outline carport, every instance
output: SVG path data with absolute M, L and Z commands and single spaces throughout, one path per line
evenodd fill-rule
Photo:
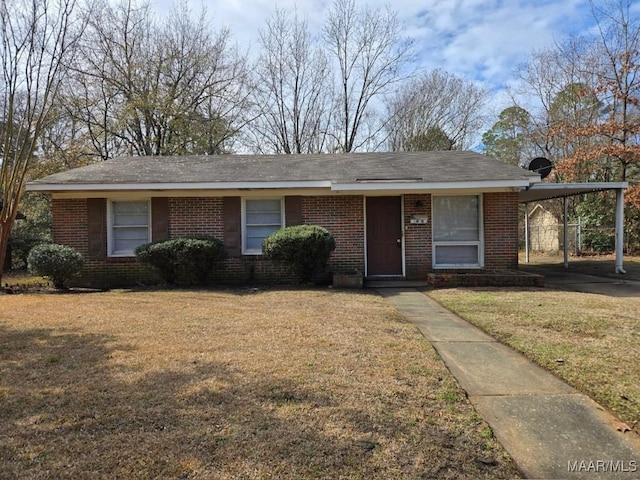
M 616 192 L 615 253 L 615 273 L 626 273 L 623 266 L 624 212 L 624 191 L 628 186 L 628 182 L 589 182 L 585 183 L 541 183 L 535 184 L 524 190 L 520 190 L 519 201 L 525 205 L 525 252 L 526 262 L 529 263 L 529 214 L 528 203 L 559 198 L 563 198 L 563 227 L 564 249 L 564 267 L 568 269 L 568 257 L 569 253 L 568 240 L 568 205 L 567 198 L 576 195 L 612 190 Z

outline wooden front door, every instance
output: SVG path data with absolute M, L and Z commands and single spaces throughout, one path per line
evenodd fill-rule
M 401 197 L 367 197 L 366 204 L 367 276 L 402 275 L 402 250 Z

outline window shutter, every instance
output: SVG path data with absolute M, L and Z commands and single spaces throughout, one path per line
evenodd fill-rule
M 232 257 L 239 257 L 241 254 L 241 197 L 223 197 L 223 214 L 224 236 L 223 240 L 229 256 Z
M 100 198 L 89 198 L 87 201 L 87 216 L 88 238 L 88 257 L 100 260 L 105 259 L 106 253 L 106 199 Z
M 302 213 L 302 196 L 285 196 L 285 216 L 286 226 L 292 226 L 299 225 L 303 224 Z
M 151 199 L 152 217 L 152 242 L 167 240 L 169 237 L 169 202 L 167 197 L 155 197 Z

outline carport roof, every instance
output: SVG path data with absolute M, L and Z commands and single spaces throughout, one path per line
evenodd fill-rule
M 521 190 L 519 196 L 520 203 L 528 203 L 532 202 L 565 197 L 588 193 L 611 190 L 624 189 L 628 187 L 628 182 L 587 182 L 585 183 L 540 183 L 531 185 L 529 188 Z

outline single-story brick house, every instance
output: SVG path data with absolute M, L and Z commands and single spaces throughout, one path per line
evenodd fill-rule
M 518 268 L 518 193 L 541 180 L 539 175 L 468 150 L 412 153 L 367 153 L 303 155 L 242 155 L 162 157 L 122 157 L 56 174 L 29 183 L 28 189 L 52 195 L 54 241 L 76 248 L 86 257 L 82 284 L 106 286 L 145 281 L 150 273 L 134 261 L 133 250 L 138 244 L 188 235 L 209 235 L 223 240 L 230 256 L 221 274 L 228 281 L 275 281 L 283 279 L 283 270 L 262 257 L 262 238 L 281 227 L 299 224 L 317 224 L 330 230 L 337 243 L 329 265 L 333 273 L 359 272 L 366 277 L 400 277 L 423 280 L 432 271 L 476 272 Z

